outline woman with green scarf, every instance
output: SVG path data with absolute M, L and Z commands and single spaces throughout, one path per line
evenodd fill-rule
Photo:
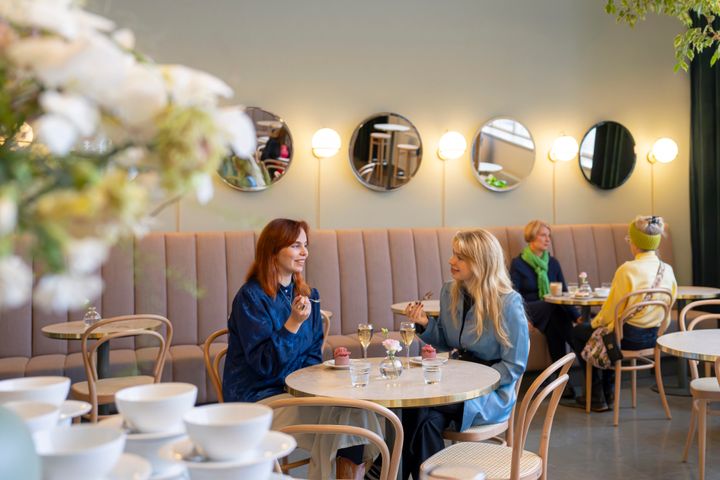
M 549 224 L 539 220 L 533 220 L 525 226 L 524 237 L 527 245 L 519 256 L 513 259 L 510 268 L 510 273 L 514 288 L 520 293 L 524 300 L 527 315 L 534 327 L 545 334 L 550 355 L 553 361 L 557 360 L 566 354 L 566 343 L 570 344 L 574 322 L 580 315 L 576 308 L 569 306 L 564 306 L 547 303 L 543 300 L 544 296 L 550 293 L 550 282 L 561 282 L 565 291 L 567 288 L 560 264 L 554 257 L 550 256 L 548 251 L 551 241 L 551 230 Z

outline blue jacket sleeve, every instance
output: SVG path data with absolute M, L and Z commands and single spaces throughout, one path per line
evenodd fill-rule
M 285 312 L 289 318 L 290 313 L 272 309 L 271 305 L 257 294 L 247 289 L 241 289 L 233 303 L 233 307 L 229 323 L 229 327 L 239 333 L 237 337 L 241 344 L 247 363 L 258 375 L 271 377 L 279 375 L 286 365 L 302 354 L 295 346 L 296 342 L 295 335 L 283 326 L 287 318 L 281 318 Z M 280 327 L 276 328 L 277 323 Z
M 500 385 L 506 385 L 518 380 L 525 370 L 529 353 L 529 338 L 528 323 L 521 296 L 515 292 L 507 296 L 503 312 L 505 325 L 509 339 L 510 345 L 506 346 L 501 344 L 501 361 L 491 367 L 495 369 L 501 374 Z
M 442 323 L 441 317 L 434 317 L 428 316 L 428 323 L 423 333 L 419 336 L 422 341 L 431 345 L 435 348 L 444 351 L 449 351 L 450 348 L 447 342 L 446 337 Z

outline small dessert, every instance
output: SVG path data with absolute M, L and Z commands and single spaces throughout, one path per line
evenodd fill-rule
M 434 359 L 437 357 L 437 353 L 435 349 L 431 345 L 427 344 L 422 347 L 421 353 L 422 359 Z
M 349 365 L 350 357 L 350 351 L 343 347 L 339 347 L 334 350 L 334 362 L 335 366 L 344 366 Z

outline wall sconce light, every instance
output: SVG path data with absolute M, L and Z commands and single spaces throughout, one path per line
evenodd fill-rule
M 564 135 L 555 139 L 548 154 L 548 158 L 551 160 L 553 168 L 552 173 L 552 223 L 555 224 L 557 220 L 556 197 L 556 166 L 557 162 L 568 162 L 574 159 L 577 155 L 579 151 L 578 142 L 573 136 Z
M 656 162 L 666 164 L 671 162 L 678 157 L 678 147 L 676 142 L 670 138 L 664 137 L 656 141 L 647 155 L 648 160 L 651 165 L 651 214 L 655 215 L 654 186 L 654 170 Z
M 312 152 L 318 160 L 335 156 L 339 151 L 341 147 L 341 139 L 339 134 L 334 130 L 330 128 L 322 128 L 315 132 L 311 140 Z M 318 170 L 316 186 L 316 228 L 320 228 L 320 195 L 321 189 L 320 185 L 321 175 L 321 162 L 318 161 Z
M 439 140 L 437 152 L 438 157 L 442 160 L 454 160 L 460 158 L 465 152 L 467 148 L 467 143 L 465 137 L 457 131 L 447 131 Z M 446 162 L 443 162 L 441 191 L 441 226 L 446 226 Z
M 319 159 L 332 157 L 337 154 L 341 146 L 341 139 L 339 134 L 334 130 L 330 128 L 323 128 L 317 131 L 316 131 L 312 138 L 312 154 Z

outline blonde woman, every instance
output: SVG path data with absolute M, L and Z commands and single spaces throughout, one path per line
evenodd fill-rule
M 451 425 L 462 431 L 474 425 L 497 423 L 507 419 L 515 402 L 515 385 L 525 370 L 529 349 L 529 332 L 522 297 L 514 291 L 505 265 L 503 252 L 497 239 L 487 231 L 480 229 L 457 233 L 453 240 L 453 254 L 449 261 L 452 280 L 443 286 L 440 297 L 440 314 L 438 318 L 428 317 L 418 302 L 407 307 L 406 315 L 415 322 L 422 340 L 441 350 L 451 350 L 458 359 L 486 364 L 500 373 L 500 386 L 490 394 L 462 403 L 440 407 L 403 410 L 403 421 L 405 439 L 403 449 L 403 480 L 410 474 L 419 479 L 419 468 L 423 461 L 444 447 L 442 432 Z
M 582 359 L 581 352 L 595 329 L 605 327 L 612 331 L 614 327 L 616 305 L 624 295 L 637 290 L 651 288 L 662 288 L 670 290 L 674 301 L 677 291 L 677 284 L 672 267 L 661 261 L 656 252 L 659 247 L 664 229 L 663 218 L 656 216 L 638 216 L 629 226 L 626 238 L 634 259 L 623 264 L 616 270 L 608 297 L 600 311 L 590 324 L 580 324 L 575 327 L 572 334 L 572 345 L 583 367 L 580 371 L 585 372 L 585 363 Z M 664 312 L 657 307 L 649 307 L 633 315 L 623 326 L 623 335 L 621 348 L 627 350 L 638 350 L 654 347 L 660 325 L 664 318 Z M 592 372 L 592 387 L 591 410 L 596 411 L 607 411 L 614 401 L 614 370 L 602 370 L 602 379 L 599 370 L 594 368 Z M 585 397 L 581 396 L 576 399 L 579 407 L 585 408 Z M 641 300 L 638 298 L 632 298 L 633 304 Z M 621 310 L 628 307 L 624 304 Z

